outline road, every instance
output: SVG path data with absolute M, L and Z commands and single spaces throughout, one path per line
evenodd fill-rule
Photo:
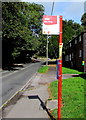
M 42 62 L 40 62 L 36 63 L 26 64 L 28 65 L 23 68 L 19 70 L 7 72 L 3 72 L 2 75 L 3 73 L 2 78 L 2 104 L 6 102 L 14 93 L 21 89 L 22 86 L 26 84 L 24 83 L 28 83 L 26 82 L 36 73 L 40 66 L 41 66 Z

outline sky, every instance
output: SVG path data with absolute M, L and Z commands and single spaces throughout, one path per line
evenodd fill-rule
M 58 0 L 58 3 L 57 0 L 47 0 L 49 1 L 45 0 L 23 0 L 21 1 L 27 2 L 31 2 L 32 3 L 33 2 L 37 4 L 42 4 L 45 8 L 45 13 L 44 11 L 45 15 L 51 15 L 52 5 L 54 1 L 54 7 L 52 16 L 53 15 L 62 15 L 64 20 L 66 19 L 67 20 L 74 20 L 74 22 L 76 22 L 80 24 L 81 24 L 81 18 L 84 13 L 84 4 L 85 0 Z

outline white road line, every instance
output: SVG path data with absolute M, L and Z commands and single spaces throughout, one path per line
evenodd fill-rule
M 24 87 L 20 87 L 22 88 L 16 92 L 3 104 L 2 105 L 1 107 L 0 105 L 0 111 L 3 107 L 7 106 L 8 102 L 10 102 L 18 93 L 22 92 L 24 92 L 24 91 L 27 87 L 32 79 L 34 79 L 34 78 L 37 74 L 37 72 L 35 73 L 34 74 L 28 81 L 28 83 L 27 81 L 25 85 L 22 86 Z M 23 94 L 24 93 L 22 93 L 22 94 Z
M 6 73 L 10 71 L 8 71 L 1 71 L 1 73 Z
M 4 78 L 11 75 L 17 73 L 15 72 L 19 72 L 19 70 L 15 71 L 13 73 L 9 73 L 9 74 L 4 76 L 0 76 L 1 79 L 3 77 Z M 22 70 L 23 70 L 28 68 L 34 65 L 35 64 L 32 64 L 27 67 L 19 69 Z

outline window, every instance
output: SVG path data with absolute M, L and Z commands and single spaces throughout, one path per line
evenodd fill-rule
M 74 53 L 72 53 L 72 60 L 74 57 Z
M 66 61 L 68 61 L 68 55 L 66 55 L 65 60 Z
M 65 61 L 67 61 L 67 56 L 65 56 Z
M 71 44 L 70 42 L 70 46 L 71 48 Z
M 77 39 L 75 39 L 75 44 L 77 44 Z
M 79 42 L 81 42 L 81 35 L 79 38 Z
M 82 57 L 82 50 L 79 50 L 79 57 Z
M 69 56 L 69 60 L 71 61 L 71 53 Z

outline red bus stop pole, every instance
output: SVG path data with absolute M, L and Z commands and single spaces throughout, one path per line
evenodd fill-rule
M 60 29 L 59 42 L 59 70 L 58 83 L 58 116 L 57 120 L 61 120 L 61 114 L 62 100 L 62 45 L 63 47 L 62 38 L 62 16 L 60 16 Z

